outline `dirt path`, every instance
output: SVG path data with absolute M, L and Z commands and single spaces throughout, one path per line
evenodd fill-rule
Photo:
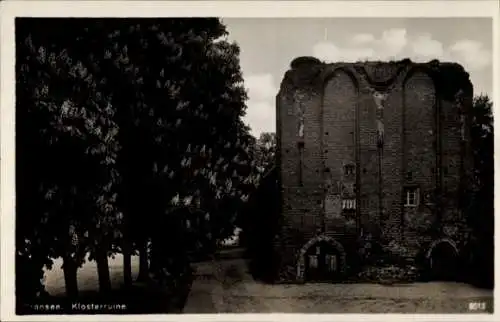
M 469 312 L 469 303 L 475 300 L 488 302 L 488 311 L 492 310 L 491 300 L 494 295 L 491 291 L 474 288 L 468 285 L 457 283 L 420 283 L 408 285 L 385 286 L 373 284 L 316 284 L 294 285 L 269 285 L 254 281 L 248 272 L 246 262 L 242 259 L 227 259 L 196 264 L 196 278 L 183 313 L 341 313 L 464 313 Z

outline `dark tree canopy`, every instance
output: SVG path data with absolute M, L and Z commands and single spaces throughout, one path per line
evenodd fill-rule
M 468 219 L 472 232 L 473 243 L 472 248 L 472 255 L 474 259 L 474 265 L 472 274 L 474 277 L 474 282 L 482 286 L 492 287 L 494 284 L 494 136 L 493 117 L 492 112 L 493 104 L 488 96 L 481 95 L 474 98 L 472 113 L 472 126 L 471 131 L 472 145 L 474 157 L 474 196 L 471 208 L 468 213 Z
M 87 252 L 101 261 L 111 252 L 122 251 L 131 241 L 152 243 L 152 268 L 173 280 L 187 272 L 188 253 L 204 248 L 210 248 L 233 232 L 236 215 L 246 203 L 258 180 L 250 152 L 253 138 L 244 122 L 246 94 L 239 64 L 239 47 L 222 39 L 228 32 L 217 18 L 126 19 L 72 19 L 18 18 L 16 22 L 17 74 L 17 190 L 19 203 L 17 241 L 19 260 L 38 261 L 29 267 L 39 270 L 53 258 L 62 257 L 78 266 Z M 105 275 L 106 266 L 99 272 Z

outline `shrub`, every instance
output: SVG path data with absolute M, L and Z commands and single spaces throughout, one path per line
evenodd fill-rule
M 386 266 L 378 267 L 374 266 L 370 266 L 366 268 L 358 274 L 358 277 L 361 281 L 378 283 L 386 285 L 391 285 L 397 283 L 406 283 L 413 282 L 417 279 L 418 275 L 418 270 L 415 266 L 411 265 L 406 265 L 402 267 L 393 265 Z

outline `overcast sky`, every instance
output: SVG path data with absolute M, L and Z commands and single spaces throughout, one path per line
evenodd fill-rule
M 434 59 L 460 62 L 470 74 L 475 94 L 484 93 L 492 95 L 492 66 L 492 20 L 488 18 L 298 18 L 227 18 L 223 20 L 229 31 L 229 39 L 238 43 L 241 49 L 241 65 L 249 97 L 246 121 L 251 127 L 254 135 L 258 135 L 262 132 L 275 131 L 275 97 L 284 74 L 288 68 L 291 60 L 299 56 L 314 56 L 328 62 L 341 61 L 353 61 L 368 59 L 380 60 L 409 58 L 415 61 L 428 61 Z

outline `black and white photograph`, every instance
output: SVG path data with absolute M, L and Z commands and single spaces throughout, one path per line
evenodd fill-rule
M 114 2 L 6 1 L 2 5 L 1 82 L 2 244 L 2 296 L 12 304 L 8 316 L 2 304 L 2 320 L 82 315 L 97 319 L 136 315 L 139 320 L 153 314 L 175 314 L 179 318 L 203 314 L 392 314 L 463 314 L 486 321 L 494 320 L 495 241 L 493 105 L 498 97 L 498 1 L 456 1 L 388 1 L 378 5 L 371 1 L 352 1 L 374 10 L 356 17 L 356 6 L 335 1 L 271 2 L 211 2 Z

